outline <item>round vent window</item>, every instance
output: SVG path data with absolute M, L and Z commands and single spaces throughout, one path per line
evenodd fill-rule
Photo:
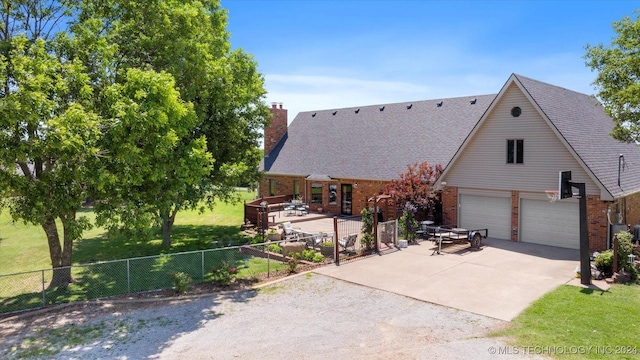
M 521 114 L 521 108 L 519 107 L 513 107 L 511 110 L 511 115 L 514 117 L 519 117 Z

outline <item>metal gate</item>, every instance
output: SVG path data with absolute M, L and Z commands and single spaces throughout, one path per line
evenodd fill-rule
M 363 234 L 362 230 L 363 222 L 361 216 L 334 217 L 334 227 L 336 243 L 336 253 L 335 260 L 338 265 L 342 262 L 351 260 L 375 252 L 375 244 L 367 242 L 368 237 Z
M 386 253 L 398 250 L 398 223 L 396 219 L 391 221 L 383 222 L 377 224 L 377 232 L 378 248 L 380 253 Z

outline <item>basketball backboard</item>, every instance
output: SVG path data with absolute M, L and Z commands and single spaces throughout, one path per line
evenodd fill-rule
M 573 192 L 571 182 L 571 171 L 559 171 L 559 182 L 558 186 L 559 196 L 560 199 L 570 198 L 573 196 Z

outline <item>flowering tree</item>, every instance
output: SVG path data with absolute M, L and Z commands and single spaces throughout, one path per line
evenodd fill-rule
M 395 179 L 386 185 L 384 189 L 385 194 L 394 196 L 398 204 L 410 203 L 430 213 L 436 203 L 440 202 L 440 194 L 434 190 L 433 186 L 443 171 L 443 167 L 439 164 L 434 167 L 425 161 L 421 163 L 417 163 L 408 166 L 407 172 L 399 174 L 399 179 Z

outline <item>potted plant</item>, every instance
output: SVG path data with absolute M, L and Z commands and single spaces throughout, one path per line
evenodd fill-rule
M 276 241 L 281 240 L 281 236 L 276 229 L 272 228 L 268 230 L 268 240 L 271 241 Z
M 328 241 L 320 244 L 320 251 L 323 256 L 333 258 L 334 256 L 334 250 L 335 246 L 334 242 L 330 241 Z

